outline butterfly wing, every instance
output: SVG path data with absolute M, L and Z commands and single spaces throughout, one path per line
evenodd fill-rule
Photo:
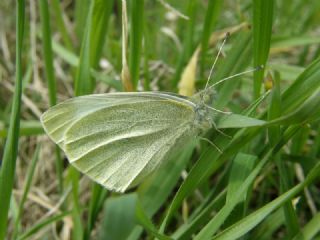
M 118 93 L 113 94 L 89 95 L 70 99 L 49 109 L 41 118 L 42 123 L 47 133 L 65 152 L 71 164 L 94 180 L 109 189 L 122 192 L 138 184 L 157 167 L 161 164 L 162 160 L 177 146 L 194 134 L 192 126 L 195 115 L 192 103 L 185 99 L 160 93 Z

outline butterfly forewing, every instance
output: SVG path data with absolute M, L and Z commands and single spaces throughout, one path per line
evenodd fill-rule
M 171 151 L 194 134 L 192 125 L 195 117 L 192 102 L 166 94 L 158 93 L 118 93 L 84 96 L 71 99 L 48 110 L 42 117 L 42 122 L 48 134 L 65 152 L 69 160 L 74 166 L 97 182 L 112 190 L 123 191 L 137 184 L 154 170 Z

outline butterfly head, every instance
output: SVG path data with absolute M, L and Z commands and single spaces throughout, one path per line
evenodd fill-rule
M 193 101 L 198 104 L 201 105 L 212 105 L 215 96 L 215 92 L 212 88 L 208 88 L 199 92 L 192 97 Z

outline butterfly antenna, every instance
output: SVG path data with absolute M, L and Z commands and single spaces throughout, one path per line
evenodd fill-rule
M 213 71 L 217 62 L 218 59 L 221 54 L 223 48 L 227 40 L 230 35 L 230 34 L 231 33 L 227 32 L 221 45 L 219 48 L 217 55 L 211 68 L 209 74 L 206 84 L 205 89 L 207 89 L 209 82 L 213 73 Z
M 252 69 L 239 73 L 236 74 L 222 79 L 215 83 L 208 88 L 210 88 L 214 87 L 228 80 L 239 76 L 244 75 L 248 73 L 258 71 L 264 68 L 264 65 L 259 65 L 261 66 L 258 66 L 253 69 Z

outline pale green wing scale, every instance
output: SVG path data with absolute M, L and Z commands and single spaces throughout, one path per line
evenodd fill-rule
M 114 93 L 83 96 L 70 99 L 51 108 L 41 116 L 41 121 L 47 134 L 63 149 L 70 163 L 80 171 L 108 189 L 122 192 L 138 184 L 159 166 L 172 150 L 184 143 L 197 134 L 199 126 L 196 122 L 198 115 L 196 111 L 197 105 L 188 99 L 171 94 L 152 92 L 141 92 L 137 93 Z

